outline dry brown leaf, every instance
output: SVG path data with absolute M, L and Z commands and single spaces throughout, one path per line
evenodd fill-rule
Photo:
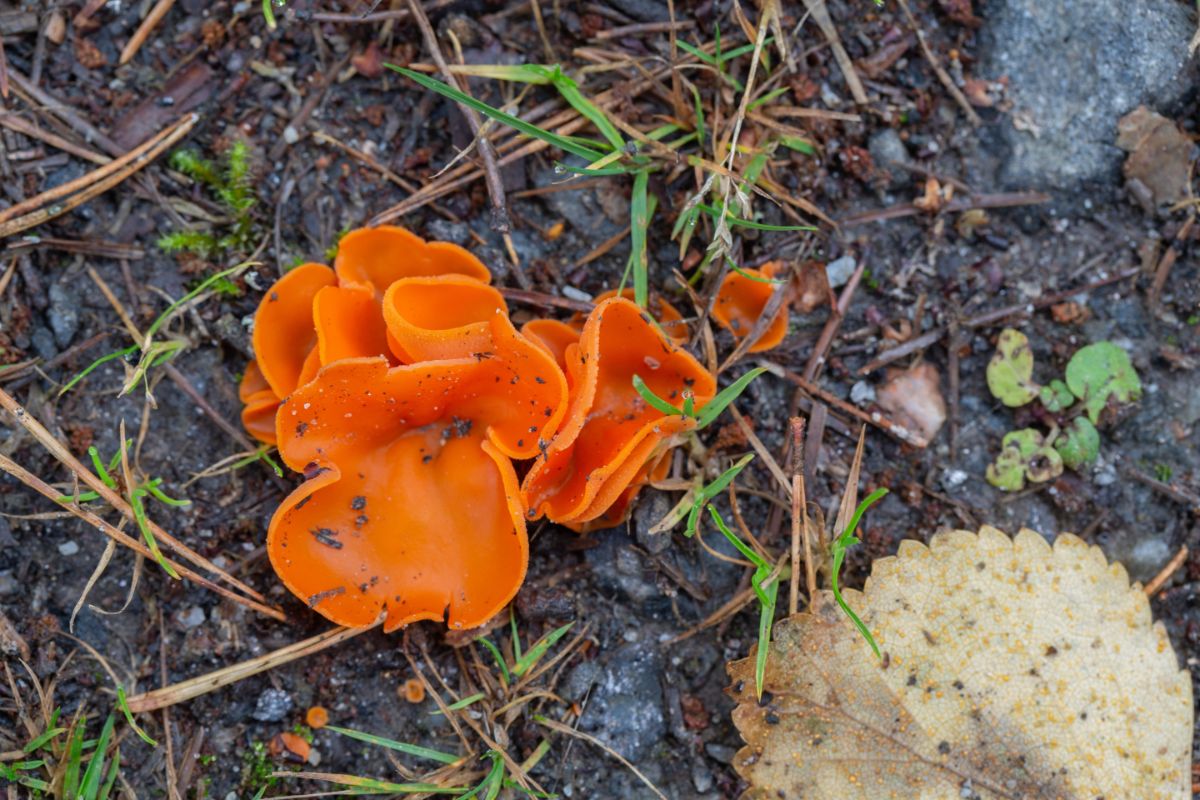
M 897 556 L 876 561 L 864 592 L 846 591 L 844 596 L 874 634 L 884 656 L 879 660 L 827 592 L 819 594 L 813 613 L 796 614 L 775 626 L 761 704 L 755 701 L 754 656 L 730 665 L 735 723 L 747 743 L 733 764 L 751 786 L 745 797 L 856 800 L 1018 800 L 1182 800 L 1190 797 L 1190 765 L 1193 711 L 1190 674 L 1180 670 L 1163 626 L 1152 622 L 1147 597 L 1120 564 L 1108 564 L 1100 550 L 1066 533 L 1052 547 L 1037 533 L 1023 529 L 1014 539 L 986 526 L 977 534 L 959 530 L 935 535 L 929 546 L 904 540 Z
M 1174 203 L 1185 197 L 1189 176 L 1188 167 L 1193 143 L 1170 119 L 1149 110 L 1144 105 L 1139 107 L 1119 120 L 1117 145 L 1130 153 L 1123 168 L 1129 189 L 1137 200 L 1150 211 L 1161 205 Z
M 896 370 L 889 372 L 887 381 L 877 392 L 877 403 L 892 416 L 893 420 L 928 442 L 937 436 L 947 417 L 946 405 L 940 387 L 940 376 L 936 368 L 927 361 L 906 370 Z

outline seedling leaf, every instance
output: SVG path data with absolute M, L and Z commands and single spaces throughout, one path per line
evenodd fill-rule
M 992 485 L 1004 491 L 1018 491 L 1024 488 L 1027 480 L 1035 483 L 1049 481 L 1061 475 L 1063 470 L 1063 459 L 1058 450 L 1046 444 L 1041 432 L 1031 428 L 1027 428 L 1007 433 L 1002 441 L 1002 449 L 996 460 L 986 468 L 986 479 Z
M 1074 418 L 1055 441 L 1054 446 L 1059 453 L 1065 466 L 1074 470 L 1093 463 L 1098 456 L 1100 441 L 1099 433 L 1093 424 L 1084 416 Z
M 1049 384 L 1041 387 L 1039 393 L 1039 398 L 1043 406 L 1052 413 L 1059 413 L 1064 411 L 1074 403 L 1076 398 L 1065 383 L 1059 379 L 1053 379 Z
M 1000 402 L 1009 407 L 1017 407 L 1027 404 L 1037 397 L 1039 388 L 1032 380 L 1034 359 L 1027 337 L 1021 332 L 1011 328 L 1005 328 L 1000 335 L 996 352 L 989 363 L 986 373 L 989 390 Z
M 1136 402 L 1140 398 L 1142 389 L 1140 379 L 1126 352 L 1112 342 L 1097 342 L 1081 349 L 1074 354 L 1066 368 L 1066 383 L 1073 394 L 1083 402 L 1088 416 L 1092 423 L 1097 423 L 1110 398 L 1121 404 Z

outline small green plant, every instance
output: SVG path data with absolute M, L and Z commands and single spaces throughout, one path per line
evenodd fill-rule
M 190 253 L 209 261 L 222 259 L 229 253 L 247 253 L 253 250 L 255 229 L 252 211 L 257 201 L 251 180 L 248 147 L 240 140 L 234 142 L 225 153 L 220 166 L 200 156 L 196 151 L 187 149 L 174 152 L 169 159 L 171 167 L 207 188 L 229 215 L 222 223 L 221 232 L 189 230 L 177 231 L 162 236 L 158 241 L 160 248 L 171 253 Z
M 878 488 L 858 505 L 848 525 L 831 543 L 832 566 L 831 577 L 831 590 L 838 605 L 848 616 L 871 647 L 876 657 L 880 657 L 880 651 L 870 631 L 858 616 L 845 601 L 840 591 L 839 584 L 840 571 L 848 549 L 860 543 L 860 539 L 854 534 L 863 515 L 868 508 L 888 493 L 887 488 Z
M 988 389 L 1004 405 L 1015 408 L 1031 406 L 1034 416 L 1047 428 L 1046 432 L 1030 427 L 1009 432 L 1003 439 L 1001 452 L 985 473 L 988 482 L 1004 491 L 1019 491 L 1029 483 L 1040 483 L 1056 479 L 1065 468 L 1080 470 L 1096 461 L 1100 445 L 1099 425 L 1106 410 L 1116 410 L 1134 403 L 1141 397 L 1141 381 L 1126 352 L 1111 342 L 1097 342 L 1081 348 L 1069 359 L 1063 379 L 1056 378 L 1041 386 L 1033 379 L 1034 359 L 1027 336 L 1010 327 L 1001 332 L 996 351 L 987 368 Z
M 146 511 L 145 500 L 151 497 L 171 507 L 179 508 L 191 505 L 189 500 L 172 498 L 165 494 L 160 487 L 163 482 L 163 478 L 153 478 L 133 486 L 125 486 L 124 490 L 134 514 L 135 521 L 151 553 L 159 565 L 173 578 L 178 579 L 179 575 L 163 556 L 151 529 Z M 106 465 L 102 460 L 96 447 L 89 447 L 88 451 L 95 473 L 106 486 L 117 491 L 122 491 L 112 474 L 121 465 L 125 475 L 129 475 L 125 455 L 132 441 L 123 439 L 121 448 Z M 64 495 L 57 498 L 60 503 L 73 503 L 80 504 L 99 499 L 100 495 L 93 490 L 74 495 Z M 142 735 L 130 715 L 126 710 L 126 715 L 133 729 Z M 119 693 L 122 703 L 125 698 Z M 153 744 L 152 739 L 147 742 Z

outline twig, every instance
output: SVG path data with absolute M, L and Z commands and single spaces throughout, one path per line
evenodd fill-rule
M 1056 304 L 1074 295 L 1094 290 L 1139 275 L 1140 269 L 1130 269 L 1085 285 L 1044 296 L 1030 303 L 1015 304 L 977 315 L 959 323 L 963 327 L 972 328 L 989 327 L 1015 315 L 1028 313 L 1032 309 L 1040 309 Z M 887 351 L 857 371 L 860 376 L 865 375 L 879 368 L 936 343 L 949 331 L 948 327 L 940 327 L 905 342 Z
M 111 155 L 117 157 L 124 155 L 127 151 L 89 122 L 81 117 L 68 105 L 42 89 L 18 71 L 9 67 L 9 77 L 17 94 L 31 106 L 45 109 L 71 127 L 89 142 L 94 142 Z
M 579 739 L 593 745 L 619 762 L 633 773 L 654 795 L 662 800 L 667 800 L 666 796 L 635 766 L 624 757 L 595 737 L 577 730 L 557 721 L 535 714 L 535 720 L 538 724 L 565 735 Z
M 590 313 L 595 307 L 593 303 L 569 299 L 534 291 L 501 287 L 499 291 L 507 300 L 551 308 L 559 308 L 586 314 Z
M 979 127 L 983 122 L 953 80 L 940 64 L 938 59 L 929 46 L 924 32 L 918 24 L 913 15 L 907 0 L 898 0 L 906 17 L 910 27 L 916 35 L 925 58 L 935 72 L 939 80 L 959 105 L 973 127 Z
M 4 390 L 0 388 L 0 406 L 12 414 L 19 424 L 35 438 L 61 463 L 98 494 L 118 512 L 131 519 L 135 518 L 134 512 L 124 498 L 102 481 L 88 469 L 31 414 L 18 404 L 14 398 Z M 263 595 L 232 576 L 169 534 L 156 523 L 147 520 L 154 536 L 191 562 L 221 578 L 222 580 L 258 601 L 265 601 Z M 276 612 L 276 616 L 282 617 L 282 612 Z
M 929 444 L 928 440 L 885 417 L 879 412 L 869 413 L 863 410 L 810 382 L 800 375 L 771 362 L 764 361 L 760 364 L 771 372 L 784 378 L 795 384 L 809 394 L 868 424 L 872 425 L 901 441 L 919 448 L 926 448 Z
M 278 139 L 269 152 L 269 156 L 273 161 L 280 159 L 286 149 L 290 146 L 286 133 L 289 128 L 298 138 L 302 128 L 324 97 L 327 91 L 350 58 L 348 54 L 334 64 L 325 74 L 318 85 L 312 89 L 310 94 L 298 111 L 289 121 L 285 127 L 285 135 Z
M 196 113 L 185 115 L 175 126 L 163 131 L 125 155 L 76 180 L 49 190 L 0 212 L 0 238 L 10 236 L 60 216 L 119 184 L 146 166 L 187 134 L 200 118 Z M 19 217 L 14 216 L 30 208 L 38 209 Z M 54 201 L 72 192 L 76 192 L 60 203 Z
M 1182 545 L 1178 551 L 1156 576 L 1143 588 L 1147 597 L 1155 597 L 1170 578 L 1184 563 L 1189 553 L 1187 545 Z
M 68 512 L 76 516 L 114 541 L 148 558 L 154 557 L 145 544 L 106 522 L 95 513 L 74 503 L 59 503 L 60 492 L 7 457 L 0 454 L 0 469 L 46 497 Z M 181 576 L 234 602 L 283 621 L 287 618 L 278 610 L 239 595 L 227 588 L 211 581 L 182 564 L 173 561 L 164 555 L 164 560 L 174 568 Z
M 1136 480 L 1172 499 L 1176 502 L 1190 507 L 1191 512 L 1196 515 L 1200 515 L 1200 496 L 1149 476 L 1137 469 L 1130 469 L 1126 472 Z
M 729 410 L 754 450 L 790 499 L 792 498 L 792 485 L 774 457 L 755 433 L 745 418 L 738 410 L 735 405 L 731 404 Z
M 502 235 L 511 255 L 515 255 L 510 236 L 510 223 L 507 209 L 505 191 L 497 163 L 496 152 L 491 140 L 486 136 L 482 120 L 478 112 L 468 106 L 460 106 L 460 111 L 464 116 L 473 134 L 483 167 L 485 179 L 492 207 L 491 229 Z M 434 30 L 418 0 L 409 0 L 409 6 L 435 63 L 447 84 L 469 95 L 469 82 L 465 80 L 460 83 L 458 76 L 450 69 L 443 55 Z M 514 258 L 514 274 L 523 289 L 532 289 L 532 283 Z
M 137 53 L 158 24 L 173 6 L 176 0 L 158 0 L 139 26 L 122 51 L 119 57 L 119 64 L 123 65 L 129 62 Z
M 666 21 L 638 23 L 615 27 L 599 31 L 591 38 L 595 40 L 606 40 L 649 33 L 674 33 L 679 31 L 692 29 L 696 27 L 696 22 L 692 20 L 674 21 Z
M 953 213 L 974 209 L 1005 208 L 1041 204 L 1049 201 L 1051 196 L 1038 192 L 1009 192 L 995 194 L 973 195 L 969 197 L 955 197 L 943 208 L 944 212 Z M 842 228 L 918 215 L 927 212 L 911 203 L 853 214 L 837 220 L 837 225 Z
M 284 647 L 267 654 L 165 687 L 128 698 L 128 708 L 134 713 L 154 711 L 191 699 L 252 676 L 318 652 L 372 630 L 382 624 L 382 619 L 371 625 L 358 628 L 337 627 L 316 636 Z
M 824 326 L 805 368 L 804 377 L 807 381 L 815 381 L 824 363 L 828 350 L 848 311 L 865 269 L 867 259 L 864 255 L 860 260 L 842 292 L 832 313 Z
M 864 105 L 868 102 L 868 97 L 855 69 L 853 62 L 843 46 L 835 26 L 825 5 L 825 0 L 804 0 L 804 5 L 827 39 L 836 61 L 857 104 Z

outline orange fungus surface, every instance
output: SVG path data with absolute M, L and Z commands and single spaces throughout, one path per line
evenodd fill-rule
M 678 405 L 689 391 L 698 409 L 714 395 L 715 379 L 669 337 L 684 334 L 680 315 L 663 302 L 656 313 L 679 328 L 666 334 L 624 297 L 604 298 L 585 320 L 532 320 L 518 333 L 484 265 L 457 245 L 426 242 L 400 227 L 353 231 L 342 239 L 334 268 L 308 263 L 289 272 L 266 292 L 254 321 L 255 360 L 248 365 L 240 387 L 245 429 L 261 441 L 277 444 L 283 462 L 305 479 L 279 506 L 268 525 L 268 554 L 284 585 L 316 611 L 339 624 L 365 627 L 384 615 L 386 631 L 417 620 L 438 619 L 460 629 L 480 626 L 510 602 L 524 578 L 528 555 L 525 520 L 543 515 L 579 530 L 609 526 L 623 520 L 640 486 L 665 476 L 671 444 L 696 423 L 679 415 L 665 416 L 638 396 L 631 379 L 638 374 L 656 394 Z
M 742 269 L 744 275 L 731 270 L 723 280 L 712 310 L 712 317 L 720 326 L 730 331 L 739 340 L 749 335 L 762 315 L 777 286 L 772 280 L 782 266 L 781 262 L 770 262 L 757 269 Z M 786 296 L 784 301 L 756 342 L 749 347 L 749 352 L 762 352 L 777 346 L 786 336 L 789 316 Z

